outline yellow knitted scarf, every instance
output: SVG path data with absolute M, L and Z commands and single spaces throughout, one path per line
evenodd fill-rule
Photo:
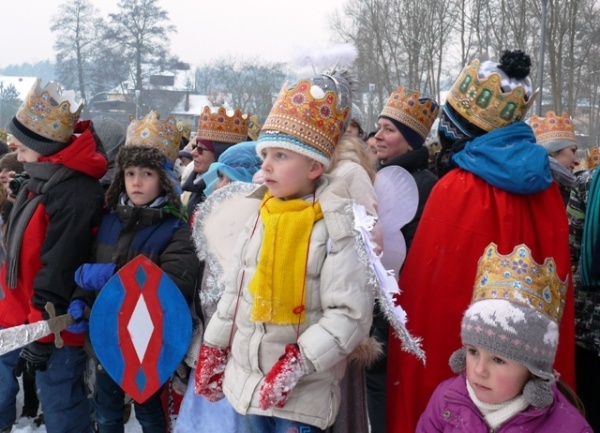
M 275 324 L 294 324 L 304 322 L 304 294 L 307 260 L 310 237 L 314 224 L 323 217 L 319 202 L 310 203 L 302 199 L 284 200 L 274 197 L 268 192 L 261 203 L 260 216 L 265 228 L 262 243 L 260 255 L 256 271 L 249 285 L 249 291 L 254 297 L 251 319 L 258 322 L 267 322 Z

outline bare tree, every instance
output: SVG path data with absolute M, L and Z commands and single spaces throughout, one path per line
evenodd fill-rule
M 61 5 L 57 14 L 54 18 L 51 30 L 57 35 L 54 47 L 56 54 L 56 70 L 59 79 L 64 86 L 78 90 L 82 98 L 88 97 L 89 64 L 93 61 L 95 43 L 99 38 L 98 29 L 103 28 L 102 20 L 97 17 L 98 10 L 92 6 L 89 0 L 74 0 Z
M 145 79 L 155 72 L 165 70 L 175 61 L 168 56 L 169 34 L 176 31 L 175 27 L 169 24 L 168 12 L 158 6 L 158 0 L 120 0 L 118 5 L 119 13 L 115 14 L 109 14 L 110 21 L 108 30 L 104 37 L 112 41 L 118 46 L 127 62 L 131 79 L 136 90 L 141 90 Z
M 278 93 L 286 78 L 286 73 L 283 65 L 279 63 L 262 63 L 258 59 L 238 60 L 231 58 L 217 60 L 213 65 L 199 68 L 196 73 L 196 90 L 200 93 L 215 96 L 214 102 L 217 106 L 222 104 L 226 101 L 215 95 L 221 95 L 232 108 L 240 109 L 242 112 L 258 116 L 260 123 L 265 120 L 273 104 L 273 99 Z
M 533 67 L 531 77 L 533 83 L 538 81 L 540 69 L 541 0 L 431 0 L 427 2 L 408 2 L 404 0 L 348 0 L 342 12 L 333 17 L 330 28 L 340 40 L 354 44 L 359 51 L 356 68 L 363 82 L 362 92 L 367 93 L 367 83 L 372 83 L 377 91 L 378 110 L 392 89 L 400 84 L 435 96 L 451 84 L 459 70 L 470 61 L 475 54 L 487 53 L 491 59 L 499 58 L 504 50 L 518 48 L 532 56 Z M 590 100 L 585 117 L 589 115 L 590 134 L 596 134 L 598 113 L 598 86 L 600 65 L 596 60 L 600 52 L 600 30 L 597 25 L 600 18 L 600 6 L 596 0 L 549 0 L 545 45 L 546 51 L 543 80 L 546 106 L 558 112 L 565 110 L 575 116 L 582 97 Z

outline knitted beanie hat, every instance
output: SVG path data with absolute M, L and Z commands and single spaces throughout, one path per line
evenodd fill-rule
M 219 173 L 228 177 L 231 181 L 248 182 L 252 182 L 253 176 L 260 168 L 262 164 L 262 159 L 256 154 L 256 142 L 248 141 L 231 146 L 220 155 L 217 162 L 211 164 L 208 170 L 202 177 L 206 185 L 204 193 L 207 197 L 213 192 L 219 177 Z
M 559 117 L 552 111 L 548 111 L 545 118 L 534 115 L 531 116 L 529 123 L 534 133 L 537 142 L 545 148 L 548 154 L 551 154 L 572 146 L 577 146 L 577 139 L 574 130 L 574 126 L 571 117 L 565 112 Z
M 524 365 L 534 376 L 525 386 L 524 394 L 527 400 L 536 407 L 544 407 L 552 402 L 551 386 L 555 381 L 553 367 L 558 341 L 559 324 L 563 313 L 567 284 L 558 277 L 554 260 L 548 257 L 543 264 L 536 263 L 531 254 L 531 250 L 524 244 L 518 245 L 509 255 L 503 255 L 498 252 L 497 245 L 492 242 L 485 250 L 484 254 L 479 260 L 472 302 L 462 318 L 461 335 L 463 344 L 477 347 Z M 459 351 L 451 357 L 450 364 L 455 373 L 464 369 L 464 351 Z
M 43 156 L 48 156 L 59 152 L 70 144 L 73 132 L 83 108 L 83 102 L 77 102 L 74 91 L 59 92 L 57 82 L 49 82 L 44 88 L 40 87 L 41 79 L 37 79 L 15 115 L 8 126 L 8 130 L 19 142 Z
M 93 127 L 106 153 L 107 159 L 109 163 L 115 160 L 117 154 L 120 147 L 125 143 L 126 135 L 126 128 L 119 122 L 111 118 L 105 116 L 101 116 L 92 120 Z
M 440 139 L 444 142 L 454 142 L 461 139 L 470 139 L 484 134 L 494 129 L 505 126 L 523 119 L 534 100 L 537 93 L 532 91 L 531 81 L 528 77 L 531 65 L 531 60 L 529 56 L 520 50 L 504 51 L 499 63 L 486 60 L 475 59 L 464 68 L 448 94 L 446 103 L 443 108 L 438 129 Z
M 257 151 L 259 155 L 265 147 L 275 147 L 287 149 L 299 153 L 317 161 L 328 167 L 337 142 L 346 129 L 349 122 L 352 102 L 352 93 L 357 84 L 356 77 L 350 71 L 343 69 L 335 69 L 328 72 L 302 80 L 292 85 L 284 85 L 262 128 L 257 143 Z

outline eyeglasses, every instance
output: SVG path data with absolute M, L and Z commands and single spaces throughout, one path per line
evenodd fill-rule
M 212 152 L 211 150 L 206 147 L 202 146 L 200 143 L 196 142 L 193 142 L 191 146 L 192 150 L 196 150 L 199 155 L 202 155 L 204 151 L 211 152 Z

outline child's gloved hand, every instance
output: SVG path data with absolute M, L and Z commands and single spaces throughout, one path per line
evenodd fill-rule
M 79 299 L 75 299 L 69 304 L 68 308 L 67 313 L 71 314 L 74 320 L 74 323 L 67 327 L 66 330 L 77 334 L 81 334 L 85 333 L 89 331 L 89 322 L 85 315 L 85 309 L 87 308 L 87 304 L 83 300 Z
M 279 359 L 268 373 L 260 390 L 259 402 L 261 409 L 266 410 L 274 406 L 280 408 L 284 407 L 290 393 L 296 385 L 298 381 L 305 373 L 304 363 L 302 360 L 298 344 L 287 344 L 285 350 L 285 354 Z
M 114 275 L 116 267 L 115 263 L 84 263 L 75 271 L 75 281 L 79 287 L 86 290 L 95 291 L 101 290 L 111 277 Z
M 225 397 L 222 389 L 224 372 L 226 366 L 228 353 L 226 349 L 218 348 L 201 345 L 198 363 L 195 375 L 195 393 L 201 395 L 211 402 L 215 402 L 220 400 Z
M 20 376 L 25 371 L 32 377 L 34 377 L 36 371 L 45 371 L 48 366 L 48 361 L 53 351 L 54 345 L 53 343 L 42 343 L 35 341 L 22 348 L 19 356 L 25 361 L 17 364 L 17 369 L 15 369 L 15 376 Z

